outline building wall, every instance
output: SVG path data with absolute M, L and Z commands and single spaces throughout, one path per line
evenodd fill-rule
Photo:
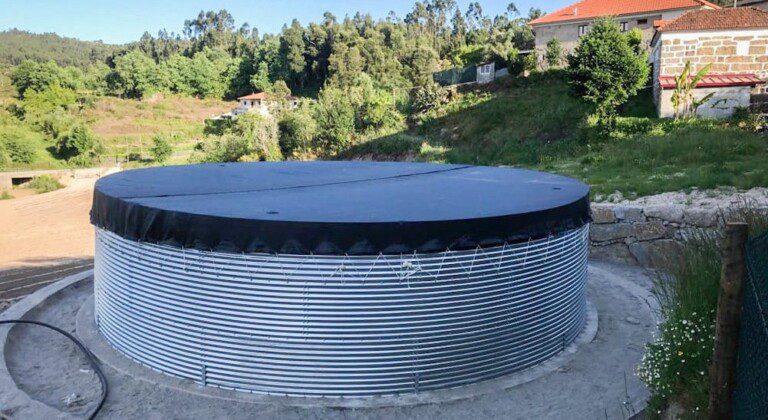
M 560 41 L 563 48 L 566 54 L 570 52 L 577 46 L 579 37 L 579 27 L 583 25 L 590 25 L 594 20 L 586 20 L 582 21 L 568 22 L 562 24 L 538 25 L 534 26 L 535 36 L 535 49 L 539 63 L 542 67 L 546 65 L 544 58 L 547 44 L 551 39 L 556 38 Z M 644 43 L 648 48 L 654 32 L 653 22 L 659 20 L 671 20 L 683 14 L 686 10 L 674 10 L 667 12 L 619 17 L 615 18 L 618 23 L 626 22 L 626 31 L 636 28 L 642 30 Z
M 710 74 L 741 73 L 752 73 L 764 80 L 768 80 L 768 29 L 748 30 L 709 31 L 661 33 L 653 50 L 654 76 L 654 96 L 660 116 L 668 116 L 666 92 L 661 92 L 658 76 L 675 76 L 681 74 L 687 61 L 690 61 L 694 73 L 711 63 Z M 742 101 L 741 93 L 728 92 L 721 98 L 730 101 Z M 752 93 L 766 92 L 765 84 L 752 89 Z M 716 116 L 732 113 L 731 106 L 727 109 L 715 112 Z M 749 100 L 740 106 L 749 106 Z M 712 99 L 710 105 L 716 100 Z
M 693 93 L 696 100 L 699 100 L 712 92 L 713 96 L 697 110 L 697 115 L 706 118 L 726 118 L 731 116 L 737 108 L 750 106 L 751 88 L 747 86 L 736 86 L 738 87 L 708 88 L 695 89 Z M 660 118 L 670 118 L 674 117 L 674 108 L 671 100 L 673 93 L 672 89 L 661 90 L 657 104 L 657 111 Z
M 495 76 L 495 63 L 490 63 L 477 66 L 476 80 L 478 84 L 482 84 L 489 83 L 493 81 Z M 485 67 L 489 69 L 488 73 L 483 73 L 481 70 Z

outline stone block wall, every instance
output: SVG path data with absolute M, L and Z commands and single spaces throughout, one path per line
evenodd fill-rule
M 681 205 L 660 205 L 638 206 L 618 204 L 599 204 L 592 204 L 593 220 L 590 230 L 590 257 L 629 264 L 636 264 L 649 268 L 664 268 L 665 264 L 680 256 L 685 238 L 698 231 L 713 231 L 721 225 L 724 218 L 722 210 L 714 208 L 688 207 Z
M 659 66 L 658 70 L 653 73 L 657 76 L 673 76 L 681 74 L 687 61 L 690 61 L 694 73 L 711 62 L 710 74 L 741 73 L 749 73 L 754 74 L 763 79 L 768 79 L 768 29 L 748 29 L 742 30 L 702 31 L 696 32 L 662 33 L 656 47 L 660 50 L 655 52 L 657 57 L 655 65 Z M 767 89 L 764 85 L 756 88 L 755 93 Z M 658 78 L 654 81 L 658 86 Z

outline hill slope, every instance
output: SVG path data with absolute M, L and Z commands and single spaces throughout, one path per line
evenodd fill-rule
M 527 79 L 511 79 L 459 95 L 453 102 L 426 116 L 425 122 L 413 130 L 371 140 L 356 146 L 342 157 L 373 159 L 409 159 L 485 165 L 508 165 L 533 168 L 570 175 L 588 182 L 597 198 L 620 191 L 626 198 L 692 188 L 715 188 L 723 185 L 744 188 L 768 185 L 768 139 L 740 127 L 750 125 L 741 120 L 662 120 L 654 117 L 650 92 L 643 92 L 625 106 L 616 129 L 608 134 L 598 130 L 589 119 L 589 107 L 569 93 L 566 75 L 552 72 L 535 75 Z
M 0 66 L 12 66 L 17 65 L 27 59 L 35 61 L 46 61 L 53 60 L 63 66 L 70 66 L 85 67 L 97 61 L 103 61 L 112 53 L 121 47 L 100 42 L 84 41 L 72 38 L 62 37 L 52 33 L 38 34 L 14 29 L 0 32 Z

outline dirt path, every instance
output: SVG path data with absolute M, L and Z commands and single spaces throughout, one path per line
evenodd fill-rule
M 0 300 L 11 299 L 28 294 L 63 275 L 90 267 L 92 263 L 94 248 L 93 229 L 89 221 L 89 215 L 95 178 L 73 179 L 69 187 L 48 193 L 0 201 Z

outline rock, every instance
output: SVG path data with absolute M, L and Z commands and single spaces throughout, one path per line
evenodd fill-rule
M 645 221 L 642 208 L 638 207 L 617 206 L 614 210 L 615 217 L 620 220 L 630 222 L 636 222 Z
M 653 221 L 649 222 L 636 223 L 633 225 L 634 235 L 638 241 L 644 241 L 663 238 L 668 236 L 668 230 L 661 221 Z
M 79 406 L 84 404 L 84 399 L 76 393 L 72 393 L 67 396 L 62 400 L 65 405 L 70 408 L 73 407 Z
M 686 208 L 684 211 L 684 219 L 686 224 L 701 227 L 716 227 L 721 216 L 719 209 L 711 208 L 699 208 Z
M 631 255 L 627 246 L 622 243 L 615 243 L 617 244 L 612 244 L 600 246 L 594 246 L 590 247 L 590 258 L 601 260 L 630 264 L 637 264 L 636 259 Z
M 648 217 L 676 223 L 681 223 L 684 215 L 684 210 L 683 206 L 673 205 L 651 205 L 644 208 L 644 214 Z
M 614 223 L 616 219 L 613 210 L 613 206 L 608 205 L 592 204 L 592 211 L 593 223 L 597 224 Z
M 595 224 L 590 227 L 590 239 L 594 242 L 602 242 L 622 240 L 632 235 L 633 230 L 631 225 L 622 223 L 615 223 L 613 224 Z
M 676 264 L 682 255 L 683 245 L 679 242 L 672 239 L 661 239 L 661 240 L 638 242 L 629 245 L 629 252 L 638 262 L 642 266 L 648 268 L 665 268 L 672 264 Z
M 636 318 L 630 316 L 625 319 L 626 322 L 633 325 L 639 325 L 641 321 Z

